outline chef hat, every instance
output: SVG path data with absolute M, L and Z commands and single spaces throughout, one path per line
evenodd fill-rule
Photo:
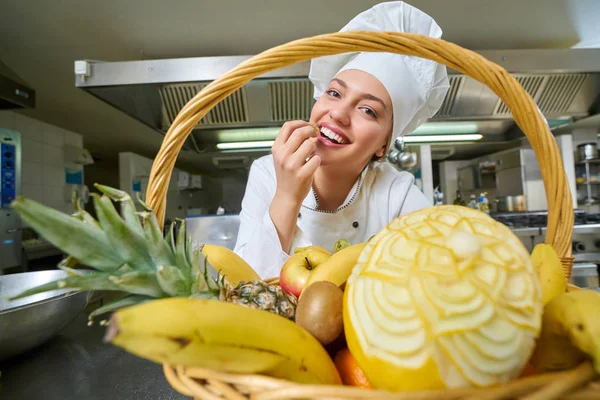
M 317 58 L 311 62 L 309 77 L 314 85 L 314 98 L 319 98 L 327 88 L 333 78 L 340 72 L 351 69 L 361 70 L 370 74 L 379 80 L 389 93 L 393 107 L 393 132 L 387 147 L 399 136 L 412 132 L 422 123 L 431 117 L 438 111 L 449 88 L 449 83 L 445 66 L 425 58 L 388 53 L 362 52 L 360 53 L 347 53 Z M 379 4 L 360 14 L 350 21 L 340 32 L 356 30 L 405 32 L 421 34 L 440 39 L 442 33 L 441 29 L 429 15 L 401 1 L 394 1 Z

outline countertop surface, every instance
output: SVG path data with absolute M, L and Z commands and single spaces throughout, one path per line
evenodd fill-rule
M 191 399 L 176 392 L 165 379 L 161 365 L 135 356 L 113 345 L 105 344 L 102 340 L 106 328 L 96 324 L 92 327 L 87 327 L 87 314 L 83 311 L 79 316 L 52 339 L 39 347 L 17 357 L 0 363 L 0 400 L 69 400 L 73 399 L 98 400 L 124 400 L 135 399 L 170 400 Z

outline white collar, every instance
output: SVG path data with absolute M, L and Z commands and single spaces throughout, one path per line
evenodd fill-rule
M 309 192 L 302 203 L 302 207 L 310 210 L 319 212 L 326 213 L 334 214 L 348 207 L 355 200 L 359 193 L 363 182 L 368 171 L 371 170 L 372 162 L 369 162 L 363 170 L 355 182 L 352 188 L 349 192 L 345 200 L 341 206 L 337 210 L 333 211 L 325 211 L 319 209 L 319 204 L 318 197 L 312 186 L 311 187 Z

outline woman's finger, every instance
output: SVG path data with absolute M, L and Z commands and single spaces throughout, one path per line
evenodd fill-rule
M 296 121 L 289 121 L 284 123 L 277 136 L 276 137 L 273 147 L 280 147 L 284 145 L 295 130 L 308 125 L 307 121 L 298 120 Z
M 301 178 L 305 179 L 310 177 L 311 178 L 313 177 L 321 162 L 321 158 L 317 155 L 313 155 L 305 164 L 305 165 L 301 167 L 299 174 Z
M 304 165 L 309 157 L 314 154 L 317 148 L 316 141 L 319 139 L 313 138 L 309 138 L 302 143 L 296 152 L 289 157 L 291 164 L 296 167 L 300 167 Z
M 286 148 L 285 152 L 288 156 L 296 152 L 305 141 L 310 138 L 316 138 L 318 135 L 317 130 L 313 125 L 308 125 L 297 129 L 292 133 L 284 147 Z

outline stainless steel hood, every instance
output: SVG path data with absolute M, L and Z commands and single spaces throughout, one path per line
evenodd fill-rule
M 76 86 L 84 90 L 159 132 L 164 133 L 182 107 L 199 91 L 211 82 L 251 56 L 213 57 L 115 62 L 80 61 L 76 62 Z M 572 122 L 600 112 L 600 49 L 555 49 L 549 50 L 521 50 L 479 51 L 481 55 L 505 68 L 514 75 L 536 102 L 547 119 L 567 119 Z M 277 126 L 290 119 L 308 119 L 312 103 L 313 86 L 308 79 L 309 62 L 304 62 L 263 75 L 249 83 L 216 106 L 195 128 L 192 137 L 197 142 L 194 147 L 208 148 L 217 141 L 217 131 L 230 128 Z M 508 134 L 515 136 L 511 115 L 504 103 L 486 86 L 471 78 L 449 68 L 451 88 L 441 108 L 431 121 L 481 121 L 496 128 L 488 132 L 496 137 Z
M 15 73 L 13 72 L 0 61 L 0 110 L 7 109 L 35 108 L 35 91 L 23 83 Z

